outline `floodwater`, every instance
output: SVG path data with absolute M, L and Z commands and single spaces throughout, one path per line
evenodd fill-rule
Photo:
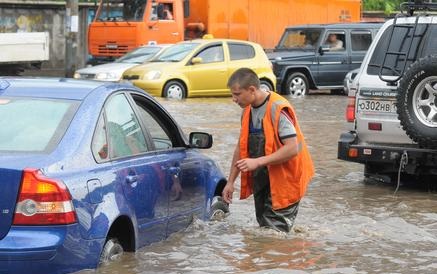
M 366 273 L 437 273 L 437 197 L 435 193 L 420 189 L 402 187 L 394 196 L 394 185 L 368 184 L 363 181 L 363 165 L 344 162 L 336 159 L 338 136 L 345 130 L 344 113 L 347 97 L 324 94 L 317 94 L 301 99 L 289 98 L 296 111 L 316 167 L 316 174 L 305 197 L 302 201 L 293 232 L 287 235 L 257 228 L 252 199 L 237 200 L 238 190 L 234 195 L 234 202 L 230 207 L 231 213 L 224 221 L 208 222 L 197 220 L 186 230 L 172 235 L 167 240 L 143 248 L 134 253 L 125 253 L 120 261 L 87 273 L 249 273 L 318 273 L 322 274 L 341 273 L 345 274 Z M 241 109 L 228 98 L 203 98 L 183 100 L 183 102 L 159 99 L 186 131 L 206 131 L 214 135 L 214 147 L 204 152 L 217 161 L 227 176 L 239 130 Z

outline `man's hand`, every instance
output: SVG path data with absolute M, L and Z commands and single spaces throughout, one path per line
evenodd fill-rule
M 222 196 L 225 202 L 229 204 L 232 203 L 232 200 L 234 189 L 233 183 L 227 183 L 224 188 L 222 194 Z
M 252 171 L 260 167 L 260 160 L 257 158 L 244 158 L 246 159 L 241 159 L 237 161 L 235 165 L 239 170 L 243 172 Z

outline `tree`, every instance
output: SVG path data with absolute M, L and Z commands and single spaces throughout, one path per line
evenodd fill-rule
M 369 11 L 382 11 L 386 14 L 388 14 L 392 13 L 397 10 L 399 10 L 400 4 L 406 0 L 365 0 L 363 1 L 364 5 L 364 10 Z

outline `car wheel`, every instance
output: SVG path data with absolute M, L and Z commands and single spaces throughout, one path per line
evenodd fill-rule
M 260 89 L 266 91 L 274 91 L 273 88 L 274 87 L 270 84 L 271 83 L 265 80 L 260 80 Z
M 223 220 L 229 212 L 229 205 L 225 202 L 221 196 L 215 196 L 212 201 L 210 211 L 210 220 L 216 221 L 221 220 Z
M 409 137 L 423 147 L 432 148 L 437 148 L 437 76 L 434 71 L 437 71 L 437 56 L 428 56 L 413 63 L 407 70 L 399 83 L 399 87 L 397 97 L 397 109 L 398 117 L 403 128 Z
M 120 258 L 123 253 L 123 248 L 116 238 L 112 238 L 108 240 L 107 240 L 104 246 L 100 257 L 100 261 L 99 264 L 115 261 Z
M 180 100 L 186 98 L 187 94 L 186 95 L 186 90 L 185 86 L 181 83 L 177 81 L 170 81 L 164 86 L 163 97 L 168 98 L 176 99 Z
M 296 73 L 293 73 L 287 78 L 286 87 L 284 94 L 289 94 L 295 97 L 298 97 L 303 96 L 307 94 L 309 89 L 308 79 L 307 78 L 304 74 L 299 72 L 294 72 Z

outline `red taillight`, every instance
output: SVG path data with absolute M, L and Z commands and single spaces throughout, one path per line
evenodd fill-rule
M 348 98 L 348 102 L 346 110 L 346 118 L 347 122 L 354 122 L 355 120 L 355 96 L 351 96 L 349 97 Z
M 354 148 L 350 148 L 348 152 L 348 156 L 351 158 L 355 158 L 358 157 L 358 149 Z
M 54 225 L 75 223 L 77 221 L 70 193 L 64 184 L 59 181 L 44 177 L 40 171 L 35 169 L 24 169 L 20 192 L 16 207 L 13 224 L 16 225 Z
M 381 131 L 382 129 L 382 124 L 380 123 L 368 123 L 368 129 L 370 130 Z

